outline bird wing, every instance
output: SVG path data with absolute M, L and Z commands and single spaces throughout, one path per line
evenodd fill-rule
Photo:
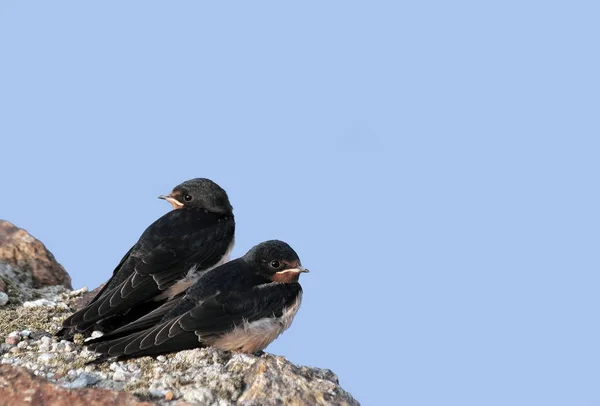
M 109 333 L 95 339 L 89 342 L 95 343 L 107 341 L 132 334 L 152 327 L 158 324 L 164 317 L 168 313 L 177 306 L 185 295 L 185 291 L 167 301 L 159 307 L 136 320 Z
M 117 356 L 121 357 L 151 355 L 165 353 L 202 346 L 203 342 L 223 335 L 244 324 L 269 317 L 280 317 L 284 309 L 295 301 L 301 291 L 300 285 L 296 283 L 269 283 L 256 286 L 250 290 L 239 292 L 219 293 L 204 300 L 200 299 L 192 308 L 156 326 L 132 335 L 103 343 L 89 345 L 89 349 L 111 356 Z
M 117 276 L 124 265 L 136 247 L 134 244 L 129 250 L 123 257 L 119 263 L 115 268 L 112 276 L 104 285 L 94 298 L 89 301 L 88 305 L 96 301 L 108 291 L 118 284 L 117 281 Z
M 157 221 L 146 230 L 121 267 L 132 266 L 132 270 L 120 269 L 116 274 L 123 272 L 129 273 L 125 280 L 70 317 L 63 323 L 63 327 L 76 327 L 79 331 L 83 331 L 97 321 L 122 312 L 140 303 L 153 298 L 185 276 L 192 266 L 201 270 L 216 264 L 226 252 L 233 238 L 234 230 L 234 221 L 232 217 L 227 218 L 202 210 L 181 209 L 171 211 Z

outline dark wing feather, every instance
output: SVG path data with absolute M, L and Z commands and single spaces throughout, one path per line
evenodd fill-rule
M 244 292 L 234 292 L 218 294 L 206 300 L 202 300 L 195 306 L 186 312 L 147 330 L 111 341 L 89 345 L 90 349 L 101 353 L 124 358 L 165 353 L 204 346 L 203 340 L 224 334 L 246 321 L 250 322 L 267 317 L 277 317 L 281 316 L 283 309 L 294 301 L 301 291 L 300 285 L 296 283 L 289 284 L 273 283 L 268 283 Z
M 161 306 L 130 323 L 98 338 L 90 341 L 92 344 L 116 339 L 125 336 L 147 329 L 156 325 L 161 321 L 166 314 L 178 305 L 180 301 L 184 296 L 185 292 L 182 293 L 161 305 Z
M 113 276 L 106 282 L 102 288 L 90 302 L 88 302 L 88 305 L 94 302 L 99 298 L 103 296 L 107 291 L 111 290 L 115 286 L 122 282 L 122 280 L 118 280 L 117 276 L 119 272 L 128 259 L 129 259 L 132 252 L 137 246 L 132 246 L 129 250 L 124 256 L 113 272 Z
M 74 327 L 79 331 L 84 331 L 99 320 L 122 313 L 144 301 L 152 299 L 178 280 L 184 277 L 192 266 L 204 269 L 217 263 L 226 252 L 233 238 L 234 228 L 233 216 L 224 217 L 202 210 L 180 209 L 169 212 L 146 230 L 134 248 L 123 264 L 130 265 L 133 261 L 133 270 L 123 282 L 106 292 L 94 302 L 65 320 L 63 327 Z M 121 269 L 118 273 L 130 271 Z M 137 260 L 131 261 L 131 256 Z

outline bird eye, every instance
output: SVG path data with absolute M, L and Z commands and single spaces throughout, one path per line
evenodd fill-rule
M 276 260 L 272 260 L 274 261 L 271 261 L 270 266 L 273 268 L 279 268 L 280 266 L 280 262 Z
M 188 202 L 192 200 L 192 196 L 188 194 L 185 194 L 184 196 L 184 200 Z

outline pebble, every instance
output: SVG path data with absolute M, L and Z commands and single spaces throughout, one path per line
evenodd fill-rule
M 31 337 L 30 336 L 32 332 L 29 330 L 22 330 L 20 333 L 21 336 L 25 338 Z
M 157 398 L 164 397 L 166 393 L 166 391 L 165 390 L 160 388 L 156 383 L 153 383 L 149 388 L 149 390 L 148 391 L 150 395 Z
M 85 286 L 79 289 L 75 290 L 74 290 L 68 293 L 68 296 L 73 297 L 78 296 L 84 293 L 88 292 L 88 288 L 89 287 Z
M 32 301 L 28 301 L 23 303 L 23 307 L 29 308 L 38 307 L 56 307 L 56 303 L 52 301 L 45 299 L 37 299 L 39 300 Z
M 93 331 L 91 335 L 91 338 L 98 338 L 103 336 L 103 333 L 100 331 Z
M 42 344 L 51 345 L 52 341 L 52 338 L 48 336 L 45 336 L 41 337 L 40 341 Z
M 24 349 L 28 348 L 29 345 L 27 341 L 22 341 L 18 343 L 17 346 L 20 349 Z
M 9 299 L 8 295 L 4 292 L 0 292 L 0 306 L 3 306 L 7 304 L 9 300 Z
M 6 337 L 5 342 L 5 343 L 13 345 L 17 345 L 21 340 L 21 338 L 18 332 L 12 332 Z
M 82 388 L 93 385 L 99 381 L 99 378 L 93 375 L 87 373 L 83 373 L 76 378 L 76 379 L 71 382 L 62 384 L 63 387 L 70 389 L 77 389 Z
M 9 351 L 12 346 L 12 345 L 4 343 L 0 343 L 0 355 L 5 353 Z
M 47 336 L 43 336 L 42 338 L 41 336 L 39 347 L 38 345 L 38 350 L 41 352 L 45 352 L 50 351 L 52 342 L 52 340 L 51 338 Z
M 124 371 L 118 370 L 113 375 L 113 380 L 120 382 L 129 380 L 128 379 L 128 373 L 127 375 Z
M 160 367 L 155 367 L 153 371 L 154 375 L 155 380 L 156 379 L 160 378 L 163 374 L 164 372 L 164 368 Z
M 174 396 L 174 393 L 170 390 L 169 390 L 165 393 L 164 397 L 166 401 L 169 401 L 173 400 Z
M 53 343 L 51 346 L 51 350 L 57 352 L 63 352 L 65 347 L 65 344 L 61 343 Z
M 45 353 L 40 355 L 39 354 L 38 361 L 41 362 L 47 362 L 52 359 L 56 357 L 56 355 L 52 353 Z

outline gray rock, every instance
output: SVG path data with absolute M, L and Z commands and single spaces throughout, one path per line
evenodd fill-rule
M 62 383 L 62 386 L 69 389 L 78 389 L 94 385 L 99 381 L 99 377 L 86 373 L 81 373 L 76 379 L 71 382 Z
M 0 355 L 2 355 L 8 352 L 13 346 L 13 345 L 5 343 L 1 343 L 0 346 Z

